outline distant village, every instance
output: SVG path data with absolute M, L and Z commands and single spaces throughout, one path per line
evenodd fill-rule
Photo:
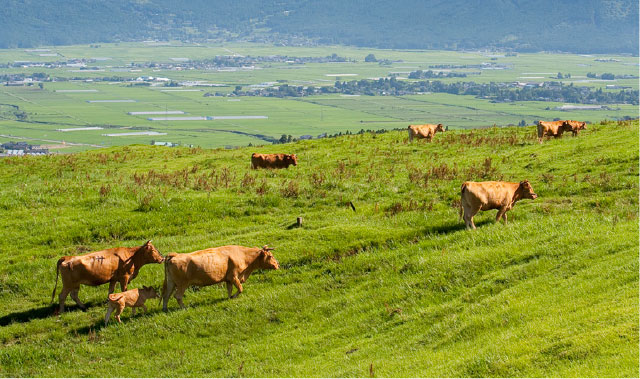
M 15 156 L 36 155 L 49 155 L 49 150 L 45 148 L 40 147 L 40 145 L 32 145 L 25 142 L 8 142 L 0 145 L 0 157 L 11 157 Z

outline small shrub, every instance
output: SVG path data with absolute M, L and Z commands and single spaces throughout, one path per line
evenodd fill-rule
M 299 193 L 299 186 L 297 182 L 292 180 L 288 182 L 288 184 L 281 189 L 281 193 L 283 197 L 298 197 Z

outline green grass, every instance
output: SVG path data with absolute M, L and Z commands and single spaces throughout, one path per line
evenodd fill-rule
M 579 137 L 536 143 L 533 128 L 499 128 L 438 134 L 432 143 L 407 143 L 406 132 L 370 134 L 237 150 L 212 150 L 139 146 L 118 147 L 62 156 L 12 158 L 0 160 L 0 305 L 0 376 L 369 376 L 372 368 L 374 376 L 523 376 L 638 377 L 638 122 L 590 125 Z M 80 298 L 93 304 L 85 314 L 74 307 L 57 318 L 49 301 L 55 278 L 55 263 L 60 256 L 116 246 L 133 246 L 151 238 L 162 253 L 185 252 L 224 244 L 273 245 L 282 270 L 252 274 L 241 297 L 226 301 L 226 291 L 218 286 L 186 291 L 184 311 L 172 299 L 165 315 L 156 301 L 148 303 L 151 313 L 134 317 L 126 309 L 122 325 L 103 327 L 105 287 L 81 287 Z M 458 216 L 459 186 L 464 180 L 529 180 L 540 198 L 520 201 L 510 212 L 507 226 L 494 223 L 495 212 L 483 212 L 476 217 L 477 231 L 466 231 Z M 296 152 L 300 165 L 279 171 L 250 171 L 249 158 L 253 152 Z M 161 265 L 145 266 L 132 286 L 159 285 L 164 277 Z M 304 219 L 303 228 L 290 228 L 298 215 Z

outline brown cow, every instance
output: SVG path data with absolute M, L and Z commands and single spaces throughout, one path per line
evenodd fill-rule
M 62 277 L 63 287 L 59 295 L 60 308 L 59 313 L 64 312 L 64 305 L 66 297 L 70 294 L 73 300 L 85 311 L 86 307 L 78 298 L 78 293 L 80 285 L 98 286 L 109 282 L 109 294 L 113 293 L 116 283 L 120 283 L 121 291 L 126 291 L 128 283 L 136 277 L 141 267 L 148 263 L 161 263 L 164 259 L 149 239 L 143 246 L 127 248 L 128 247 L 120 247 L 108 249 L 77 256 L 65 256 L 59 259 L 56 266 L 56 284 L 53 291 L 51 301 L 53 301 L 57 287 L 59 273 Z
M 431 142 L 433 137 L 436 132 L 444 132 L 443 124 L 425 124 L 421 125 L 409 125 L 408 127 L 409 139 L 410 143 L 414 137 L 420 139 L 425 138 L 429 142 Z
M 538 140 L 541 144 L 545 136 L 557 138 L 561 138 L 563 133 L 566 131 L 571 131 L 571 127 L 563 120 L 556 121 L 538 121 L 537 129 L 538 131 Z
M 107 326 L 110 316 L 113 310 L 116 310 L 115 317 L 118 322 L 121 323 L 120 316 L 125 307 L 132 307 L 132 315 L 135 316 L 137 306 L 138 307 L 142 307 L 145 314 L 147 309 L 143 302 L 150 298 L 159 298 L 159 295 L 153 287 L 149 287 L 143 286 L 143 289 L 134 289 L 115 294 L 110 294 L 108 297 L 109 304 L 105 318 L 105 326 Z
M 257 269 L 279 269 L 279 264 L 271 252 L 272 248 L 266 246 L 262 248 L 238 246 L 233 245 L 213 248 L 183 254 L 169 253 L 165 261 L 165 277 L 162 291 L 163 305 L 163 310 L 167 311 L 167 303 L 173 291 L 180 307 L 185 307 L 182 298 L 185 291 L 189 286 L 208 286 L 225 281 L 229 298 L 236 298 L 243 290 L 242 284 L 246 281 L 253 271 Z M 232 295 L 234 284 L 237 289 L 236 294 Z
M 586 122 L 577 121 L 571 120 L 567 120 L 564 122 L 568 125 L 569 129 L 566 131 L 570 130 L 572 132 L 572 136 L 575 137 L 577 136 L 580 130 L 586 130 Z
M 296 154 L 265 154 L 253 153 L 251 157 L 251 168 L 254 169 L 263 168 L 272 169 L 287 168 L 291 165 L 297 166 L 297 158 Z
M 460 216 L 462 217 L 464 212 L 464 219 L 467 229 L 471 228 L 476 229 L 473 218 L 480 210 L 484 211 L 494 209 L 498 209 L 496 220 L 497 222 L 502 218 L 506 224 L 507 220 L 506 212 L 513 208 L 516 202 L 522 199 L 536 199 L 537 197 L 532 188 L 528 180 L 517 183 L 496 181 L 482 182 L 464 182 L 461 188 L 461 193 Z

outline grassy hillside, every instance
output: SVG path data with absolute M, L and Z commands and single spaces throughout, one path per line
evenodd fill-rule
M 0 376 L 422 376 L 638 376 L 638 122 L 594 124 L 579 136 L 537 144 L 532 128 L 504 128 L 449 132 L 437 135 L 433 143 L 407 143 L 406 132 L 371 134 L 234 150 L 212 150 L 135 146 L 97 150 L 73 155 L 0 159 L 0 344 Z M 218 286 L 186 291 L 187 309 L 180 310 L 172 298 L 169 313 L 162 313 L 157 302 L 149 302 L 151 314 L 134 316 L 126 309 L 122 325 L 103 326 L 107 287 L 81 288 L 80 297 L 92 305 L 85 314 L 76 307 L 56 318 L 49 304 L 57 257 L 117 246 L 134 246 L 151 238 L 162 253 L 183 252 L 224 244 L 273 245 L 282 270 L 252 274 L 238 300 L 225 300 L 226 290 Z M 469 233 L 458 219 L 459 186 L 464 180 L 530 180 L 539 199 L 520 201 L 509 214 L 509 225 L 494 224 L 495 211 L 477 215 L 478 230 Z M 249 156 L 253 152 L 297 152 L 300 165 L 279 171 L 250 171 Z M 131 287 L 161 283 L 164 271 L 160 265 L 145 266 Z M 298 216 L 304 217 L 303 228 L 290 227 Z

